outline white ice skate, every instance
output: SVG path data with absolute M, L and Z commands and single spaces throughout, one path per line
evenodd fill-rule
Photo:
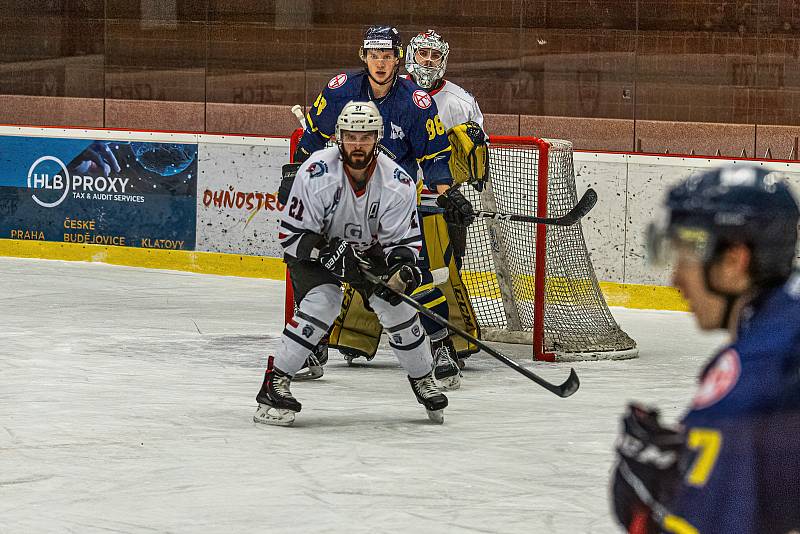
M 295 411 L 283 408 L 276 408 L 267 404 L 259 404 L 252 420 L 256 423 L 267 424 L 281 426 L 291 426 L 295 420 Z

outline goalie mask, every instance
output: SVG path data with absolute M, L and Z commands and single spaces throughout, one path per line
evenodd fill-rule
M 375 132 L 376 136 L 373 147 L 365 157 L 365 166 L 372 162 L 375 156 L 378 144 L 383 136 L 383 118 L 374 102 L 362 102 L 350 101 L 344 107 L 337 120 L 335 134 L 339 149 L 345 164 L 354 168 L 361 168 L 361 165 L 354 164 L 344 147 L 343 132 Z
M 408 45 L 406 56 L 406 69 L 417 84 L 426 89 L 431 89 L 444 77 L 446 69 L 449 50 L 449 44 L 437 33 L 433 29 L 416 35 Z M 426 63 L 425 65 L 418 63 L 418 55 L 425 57 L 419 58 Z

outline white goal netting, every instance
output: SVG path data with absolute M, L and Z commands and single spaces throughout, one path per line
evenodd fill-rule
M 637 356 L 636 343 L 618 325 L 611 314 L 599 286 L 589 257 L 580 223 L 567 227 L 549 226 L 537 252 L 537 224 L 477 219 L 468 229 L 467 252 L 462 269 L 462 275 L 478 318 L 482 339 L 521 343 L 534 343 L 535 357 L 539 359 L 571 360 L 632 358 Z M 481 194 L 467 186 L 463 190 L 477 210 L 536 215 L 541 185 L 546 181 L 547 216 L 554 217 L 566 214 L 577 202 L 571 142 L 549 139 L 549 154 L 546 167 L 539 164 L 540 147 L 530 138 L 503 138 L 490 143 L 490 183 Z M 537 292 L 537 262 L 539 272 L 544 274 L 543 291 Z

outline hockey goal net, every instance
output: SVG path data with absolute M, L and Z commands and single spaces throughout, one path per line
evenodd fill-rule
M 550 226 L 478 218 L 468 229 L 467 251 L 462 268 L 462 275 L 478 318 L 482 340 L 533 344 L 534 359 L 558 361 L 635 358 L 638 354 L 635 341 L 622 330 L 613 317 L 601 292 L 587 249 L 580 222 L 570 227 Z M 554 217 L 566 214 L 577 202 L 572 146 L 569 141 L 497 136 L 490 139 L 490 179 L 482 194 L 467 186 L 463 190 L 477 210 Z

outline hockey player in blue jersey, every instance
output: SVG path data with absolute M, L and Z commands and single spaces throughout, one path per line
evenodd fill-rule
M 293 156 L 296 163 L 305 161 L 311 153 L 324 147 L 334 132 L 337 117 L 348 101 L 372 101 L 377 105 L 384 121 L 384 131 L 380 149 L 414 178 L 421 168 L 425 189 L 441 194 L 438 201 L 445 209 L 444 219 L 455 225 L 468 226 L 474 218 L 473 208 L 457 188 L 451 188 L 453 181 L 449 167 L 451 147 L 445 128 L 438 115 L 435 100 L 413 81 L 397 76 L 404 51 L 397 29 L 387 26 L 374 26 L 367 29 L 359 54 L 366 67 L 361 71 L 338 74 L 332 78 L 316 99 L 305 117 L 306 128 Z M 441 288 L 434 286 L 430 269 L 441 264 L 447 266 L 452 260 L 452 251 L 448 254 L 446 226 L 434 224 L 440 216 L 425 216 L 423 234 L 426 244 L 422 257 L 423 283 L 414 295 L 418 302 L 477 336 L 477 323 L 465 288 L 458 274 L 449 276 L 445 289 L 452 298 L 450 305 Z M 380 325 L 373 313 L 367 313 L 357 292 L 346 290 L 342 313 L 335 323 L 330 336 L 330 345 L 340 349 L 350 361 L 357 356 L 374 357 L 380 336 Z M 446 388 L 456 389 L 460 382 L 460 372 L 455 362 L 456 350 L 447 330 L 424 317 L 423 324 L 431 339 L 436 367 L 436 376 Z M 324 339 L 308 361 L 309 367 L 318 369 L 310 376 L 321 377 L 321 366 L 315 365 L 328 359 Z M 477 350 L 473 345 L 457 340 L 461 349 L 467 353 Z
M 800 273 L 793 271 L 798 235 L 798 204 L 778 176 L 759 167 L 736 165 L 693 176 L 668 192 L 665 220 L 649 231 L 649 248 L 655 259 L 674 254 L 673 281 L 687 299 L 701 330 L 725 329 L 730 333 L 730 342 L 709 360 L 700 374 L 698 389 L 686 414 L 675 429 L 660 424 L 657 411 L 632 404 L 624 419 L 617 447 L 618 463 L 614 472 L 612 492 L 615 515 L 629 533 L 782 534 L 800 531 Z

